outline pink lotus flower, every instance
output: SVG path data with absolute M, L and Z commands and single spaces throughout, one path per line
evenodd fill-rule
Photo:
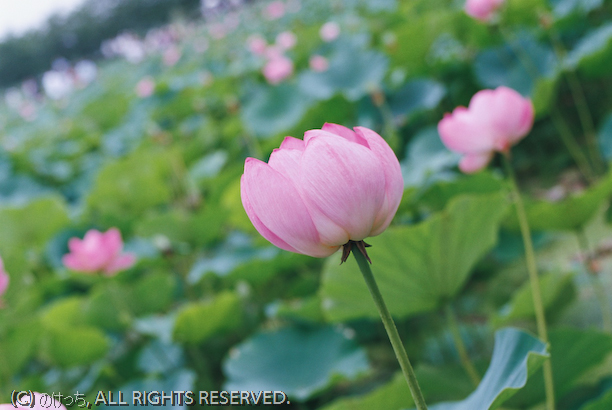
M 2 296 L 6 291 L 8 287 L 9 283 L 9 277 L 6 271 L 5 271 L 3 262 L 1 258 L 0 259 L 0 296 Z
M 44 394 L 37 392 L 33 392 L 34 400 L 34 404 L 32 407 L 30 404 L 30 397 L 26 396 L 21 398 L 21 404 L 17 404 L 17 407 L 15 407 L 11 404 L 0 404 L 0 410 L 13 410 L 16 408 L 30 409 L 37 410 L 47 410 L 50 408 L 64 410 L 66 410 L 66 407 L 48 394 Z
M 282 1 L 278 0 L 272 2 L 268 4 L 264 10 L 264 17 L 269 20 L 275 20 L 280 18 L 284 16 L 285 12 L 285 5 Z
M 467 0 L 465 4 L 465 12 L 470 16 L 478 20 L 485 22 L 490 21 L 494 17 L 495 13 L 501 6 L 504 2 L 504 0 Z
M 279 56 L 268 61 L 268 63 L 264 66 L 263 70 L 263 74 L 268 82 L 274 85 L 278 84 L 290 76 L 293 72 L 294 68 L 292 60 L 288 58 L 283 56 Z
M 280 48 L 284 50 L 288 50 L 292 48 L 296 45 L 297 41 L 297 38 L 295 34 L 289 31 L 286 31 L 279 33 L 277 37 L 276 38 L 276 43 Z
M 329 66 L 328 60 L 324 57 L 319 55 L 314 55 L 310 57 L 309 62 L 310 68 L 314 71 L 318 72 L 322 72 L 327 70 Z
M 315 257 L 329 256 L 350 240 L 357 241 L 382 233 L 389 225 L 398 208 L 404 188 L 400 165 L 395 155 L 384 139 L 372 130 L 362 127 L 355 127 L 353 131 L 337 124 L 325 124 L 321 130 L 311 130 L 306 132 L 303 140 L 286 136 L 279 149 L 274 150 L 267 164 L 254 158 L 247 158 L 241 181 L 241 197 L 246 213 L 259 233 L 270 242 L 282 249 Z
M 340 32 L 340 26 L 335 22 L 326 22 L 321 28 L 319 32 L 321 39 L 326 42 L 330 42 L 334 40 L 339 36 Z
M 70 253 L 63 256 L 62 260 L 65 266 L 70 269 L 75 271 L 92 273 L 95 272 L 102 272 L 107 275 L 111 275 L 119 271 L 127 269 L 134 265 L 135 261 L 135 256 L 130 253 L 122 253 L 123 243 L 119 230 L 115 228 L 111 228 L 105 233 L 92 229 L 87 232 L 82 240 L 78 238 L 71 238 L 68 243 Z
M 163 60 L 164 65 L 168 66 L 170 67 L 175 65 L 180 59 L 182 55 L 182 54 L 181 50 L 177 47 L 175 46 L 171 46 L 163 52 L 162 60 Z
M 145 98 L 150 96 L 153 94 L 155 87 L 155 82 L 151 76 L 146 76 L 139 81 L 136 86 L 136 94 L 141 98 Z
M 451 150 L 465 155 L 459 163 L 459 168 L 466 173 L 474 173 L 484 168 L 491 160 L 495 152 L 507 153 L 511 147 L 520 141 L 531 129 L 534 118 L 534 109 L 531 100 L 523 97 L 516 91 L 502 86 L 494 90 L 483 90 L 476 93 L 472 98 L 468 108 L 462 107 L 456 108 L 452 114 L 446 114 L 437 127 L 443 143 Z
M 247 47 L 252 54 L 259 55 L 263 55 L 265 52 L 267 47 L 267 43 L 265 39 L 259 35 L 255 34 L 247 37 Z

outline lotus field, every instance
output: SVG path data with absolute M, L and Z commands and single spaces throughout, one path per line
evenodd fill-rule
M 111 408 L 123 399 L 126 409 L 158 404 L 160 408 L 242 407 L 258 402 L 297 410 L 612 410 L 612 141 L 612 3 L 601 0 L 330 0 L 264 0 L 228 6 L 196 21 L 179 20 L 141 35 L 127 32 L 102 43 L 99 60 L 56 61 L 48 72 L 4 90 L 0 108 L 0 404 L 0 408 Z

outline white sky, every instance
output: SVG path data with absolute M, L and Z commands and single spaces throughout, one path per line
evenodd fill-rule
M 18 35 L 23 33 L 30 29 L 41 26 L 46 20 L 50 16 L 58 12 L 64 14 L 72 10 L 77 6 L 84 2 L 84 0 L 0 0 L 0 40 L 4 38 L 10 33 Z

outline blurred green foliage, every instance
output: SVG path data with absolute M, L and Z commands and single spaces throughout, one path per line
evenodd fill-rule
M 559 410 L 607 410 L 612 383 L 610 334 L 600 331 L 602 315 L 590 282 L 596 276 L 611 309 L 612 284 L 608 220 L 612 181 L 606 166 L 612 155 L 612 79 L 609 70 L 611 3 L 583 0 L 509 0 L 492 24 L 479 23 L 464 14 L 461 1 L 441 0 L 388 1 L 286 1 L 287 13 L 273 23 L 261 17 L 267 2 L 243 5 L 232 13 L 196 25 L 176 22 L 171 29 L 186 33 L 176 45 L 181 55 L 175 65 L 163 63 L 162 51 L 152 52 L 138 65 L 119 59 L 100 62 L 97 81 L 58 100 L 33 97 L 34 116 L 28 116 L 8 102 L 0 104 L 0 253 L 11 281 L 0 311 L 0 403 L 15 389 L 65 393 L 85 392 L 92 401 L 97 391 L 258 389 L 286 391 L 294 409 L 407 409 L 413 404 L 354 260 L 341 265 L 337 254 L 324 261 L 278 250 L 256 233 L 240 202 L 240 178 L 246 156 L 265 160 L 287 134 L 297 137 L 328 122 L 371 127 L 387 139 L 400 159 L 406 188 L 397 216 L 388 231 L 370 240 L 373 267 L 430 404 L 446 408 L 537 408 L 544 400 L 540 366 L 547 349 L 527 332 L 535 330 L 533 306 L 508 186 L 495 160 L 489 171 L 467 176 L 457 172 L 458 157 L 442 146 L 435 126 L 445 113 L 468 102 L 477 90 L 507 85 L 534 99 L 537 116 L 532 132 L 511 151 L 537 246 Z M 112 277 L 70 272 L 60 263 L 70 238 L 113 227 L 121 229 L 126 250 L 138 255 L 137 265 Z M 264 62 L 246 49 L 246 37 L 257 32 L 271 43 L 282 30 L 293 30 L 298 45 L 286 53 L 295 63 L 295 74 L 277 87 L 267 83 L 260 72 Z M 477 388 L 467 379 L 442 312 L 449 305 L 457 312 L 461 339 L 485 382 Z M 79 14 L 68 28 L 52 25 L 54 32 L 74 31 L 84 47 L 91 39 L 76 29 L 92 22 Z M 332 20 L 340 23 L 341 36 L 328 44 L 319 38 L 320 25 Z M 328 58 L 329 70 L 316 73 L 307 66 L 313 53 Z M 13 81 L 1 64 L 25 65 L 8 57 L 0 44 L 0 79 Z M 151 96 L 138 96 L 136 85 L 149 76 L 155 84 Z M 108 21 L 137 31 L 143 28 L 128 14 L 125 21 Z M 34 50 L 58 51 L 42 39 Z M 131 3 L 122 1 L 114 13 L 124 13 Z M 213 35 L 215 24 L 227 28 L 223 36 Z M 41 36 L 33 34 L 21 41 L 36 42 Z M 35 63 L 49 62 L 47 51 Z

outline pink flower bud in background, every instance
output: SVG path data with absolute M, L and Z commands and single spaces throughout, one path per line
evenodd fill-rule
M 310 57 L 309 62 L 310 68 L 314 71 L 318 72 L 322 72 L 327 70 L 329 66 L 328 60 L 324 57 L 320 55 L 314 55 Z
M 357 241 L 380 234 L 387 228 L 396 212 L 402 196 L 404 187 L 400 165 L 394 153 L 384 139 L 372 130 L 362 127 L 355 127 L 354 131 L 336 124 L 325 124 L 321 130 L 311 130 L 306 132 L 303 140 L 287 136 L 279 148 L 274 150 L 267 163 L 253 158 L 247 158 L 241 181 L 241 197 L 246 213 L 259 233 L 272 243 L 282 249 L 315 257 L 329 256 L 350 240 Z
M 481 90 L 472 97 L 468 108 L 462 107 L 457 107 L 452 114 L 446 114 L 438 124 L 438 131 L 443 143 L 451 150 L 465 155 L 459 163 L 459 168 L 466 173 L 473 173 L 485 168 L 492 158 L 495 152 L 507 153 L 509 149 L 527 135 L 533 125 L 534 117 L 534 109 L 531 100 L 523 97 L 516 90 L 501 86 L 494 90 Z
M 504 2 L 504 0 L 467 0 L 464 7 L 466 14 L 478 20 L 485 22 L 490 21 L 494 17 L 495 13 L 501 6 Z
M 294 67 L 292 61 L 288 58 L 283 56 L 279 56 L 268 61 L 268 63 L 264 66 L 263 70 L 263 74 L 268 82 L 274 85 L 278 84 L 287 78 L 292 75 Z
M 5 271 L 3 262 L 1 258 L 0 259 L 0 296 L 2 296 L 6 291 L 8 287 L 9 283 L 9 277 L 6 271 Z
M 179 48 L 175 46 L 171 46 L 163 52 L 163 56 L 162 57 L 164 65 L 168 66 L 169 67 L 174 66 L 180 59 L 182 55 L 182 54 Z
M 340 32 L 340 26 L 335 22 L 326 22 L 321 28 L 319 32 L 321 39 L 326 42 L 330 42 L 334 40 L 339 36 Z
M 269 20 L 275 20 L 280 18 L 284 16 L 285 12 L 285 7 L 284 2 L 276 0 L 278 1 L 273 1 L 266 6 L 263 13 L 264 17 Z
M 284 50 L 288 50 L 292 48 L 296 45 L 297 41 L 297 38 L 295 34 L 289 31 L 285 31 L 280 33 L 279 33 L 277 37 L 276 38 L 276 45 L 280 47 L 280 48 Z
M 261 36 L 257 34 L 253 34 L 247 38 L 247 47 L 252 54 L 259 55 L 263 55 L 265 52 L 267 47 L 267 43 L 265 39 Z
M 47 410 L 50 408 L 64 410 L 67 408 L 49 394 L 44 394 L 37 392 L 32 392 L 34 401 L 34 406 L 30 405 L 30 397 L 26 395 L 26 396 L 21 397 L 21 404 L 16 404 L 16 407 L 12 404 L 0 404 L 0 410 L 13 410 L 16 408 L 31 409 L 36 410 Z
M 151 76 L 146 76 L 139 81 L 136 86 L 136 94 L 141 98 L 145 98 L 150 96 L 153 94 L 155 87 L 155 82 Z
M 105 233 L 92 229 L 87 232 L 82 240 L 78 238 L 71 238 L 68 243 L 70 253 L 64 255 L 62 260 L 65 266 L 70 269 L 75 271 L 92 273 L 97 272 L 102 272 L 107 275 L 111 275 L 119 271 L 127 269 L 134 265 L 135 261 L 135 256 L 130 253 L 122 253 L 123 243 L 119 230 L 115 228 L 111 228 Z

